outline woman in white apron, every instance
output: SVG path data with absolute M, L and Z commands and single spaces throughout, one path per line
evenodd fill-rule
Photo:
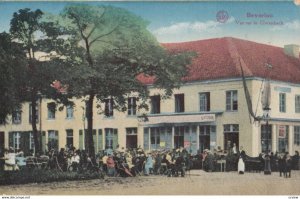
M 240 155 L 238 163 L 238 173 L 240 174 L 244 174 L 245 170 L 245 164 L 242 157 Z
M 240 146 L 239 154 L 238 167 L 238 173 L 240 174 L 244 174 L 245 170 L 245 164 L 244 160 L 246 159 L 246 153 L 243 149 L 243 146 Z

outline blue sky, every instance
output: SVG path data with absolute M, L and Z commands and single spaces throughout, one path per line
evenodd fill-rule
M 159 42 L 180 42 L 229 36 L 283 47 L 284 44 L 296 44 L 300 45 L 300 6 L 296 6 L 292 1 L 272 2 L 268 2 L 84 2 L 88 4 L 96 5 L 100 4 L 111 5 L 124 8 L 142 17 L 150 22 L 148 29 L 155 35 Z M 57 14 L 67 5 L 75 2 L 0 2 L 0 32 L 9 30 L 9 24 L 13 13 L 22 8 L 41 9 L 42 11 Z M 226 23 L 221 23 L 216 20 L 216 13 L 221 10 L 228 12 L 229 18 Z M 256 14 L 263 14 L 270 17 L 247 17 L 247 13 Z M 245 24 L 237 23 L 241 22 Z

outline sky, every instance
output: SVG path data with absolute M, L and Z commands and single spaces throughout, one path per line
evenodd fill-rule
M 143 18 L 149 22 L 148 30 L 162 43 L 171 43 L 226 37 L 233 37 L 272 45 L 282 47 L 286 44 L 295 44 L 300 45 L 300 6 L 295 5 L 293 1 L 268 1 L 256 2 L 250 1 L 244 2 L 230 1 L 224 2 L 212 1 L 196 2 L 194 1 L 184 2 L 101 2 L 84 2 L 85 4 L 96 5 L 112 5 L 118 7 L 124 8 Z M 0 32 L 4 31 L 9 32 L 9 24 L 12 17 L 13 13 L 23 8 L 40 9 L 44 12 L 55 14 L 59 14 L 66 5 L 83 2 L 0 2 Z M 227 20 L 221 21 L 220 17 L 225 15 Z

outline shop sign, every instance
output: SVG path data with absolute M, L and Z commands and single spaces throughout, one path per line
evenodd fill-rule
M 274 89 L 275 91 L 287 93 L 291 93 L 291 88 L 287 87 L 283 87 L 275 86 Z
M 139 121 L 143 124 L 147 124 L 147 125 L 151 124 L 170 123 L 189 123 L 210 122 L 214 122 L 215 120 L 215 114 L 204 114 L 202 115 L 168 115 L 154 116 L 149 116 L 147 120 L 148 121 Z

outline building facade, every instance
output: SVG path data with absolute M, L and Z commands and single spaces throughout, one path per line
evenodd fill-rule
M 182 86 L 174 91 L 173 95 L 167 99 L 161 98 L 163 91 L 152 87 L 153 79 L 145 77 L 139 80 L 149 85 L 150 97 L 148 103 L 150 108 L 148 112 L 136 109 L 139 102 L 137 96 L 128 97 L 127 112 L 119 112 L 112 109 L 112 99 L 108 99 L 101 105 L 101 112 L 94 111 L 94 126 L 93 135 L 95 147 L 97 151 L 115 147 L 134 148 L 140 146 L 146 150 L 184 147 L 193 154 L 207 149 L 228 148 L 228 141 L 244 148 L 248 155 L 255 156 L 266 150 L 268 143 L 270 151 L 277 152 L 287 152 L 291 154 L 300 149 L 300 68 L 299 53 L 288 54 L 289 50 L 281 48 L 233 38 L 222 38 L 190 42 L 164 45 L 167 49 L 189 50 L 196 51 L 198 55 L 189 68 L 189 74 L 184 78 Z M 85 131 L 87 124 L 85 117 L 85 104 L 81 99 L 74 100 L 75 107 L 65 107 L 61 112 L 51 100 L 41 99 L 39 103 L 38 118 L 38 126 L 41 133 L 41 141 L 43 150 L 56 149 L 73 146 L 79 149 L 85 149 Z M 0 143 L 2 147 L 11 147 L 28 151 L 34 148 L 30 122 L 31 107 L 29 103 L 24 103 L 21 110 L 16 110 L 10 118 L 8 124 L 0 126 Z M 265 120 L 258 122 L 253 120 L 249 114 L 241 74 L 240 65 L 245 70 L 246 82 L 252 102 L 252 109 L 257 116 L 263 116 L 261 101 L 262 90 L 266 78 L 270 78 L 271 86 L 271 100 L 269 126 L 266 126 Z M 295 48 L 294 44 L 287 47 Z

